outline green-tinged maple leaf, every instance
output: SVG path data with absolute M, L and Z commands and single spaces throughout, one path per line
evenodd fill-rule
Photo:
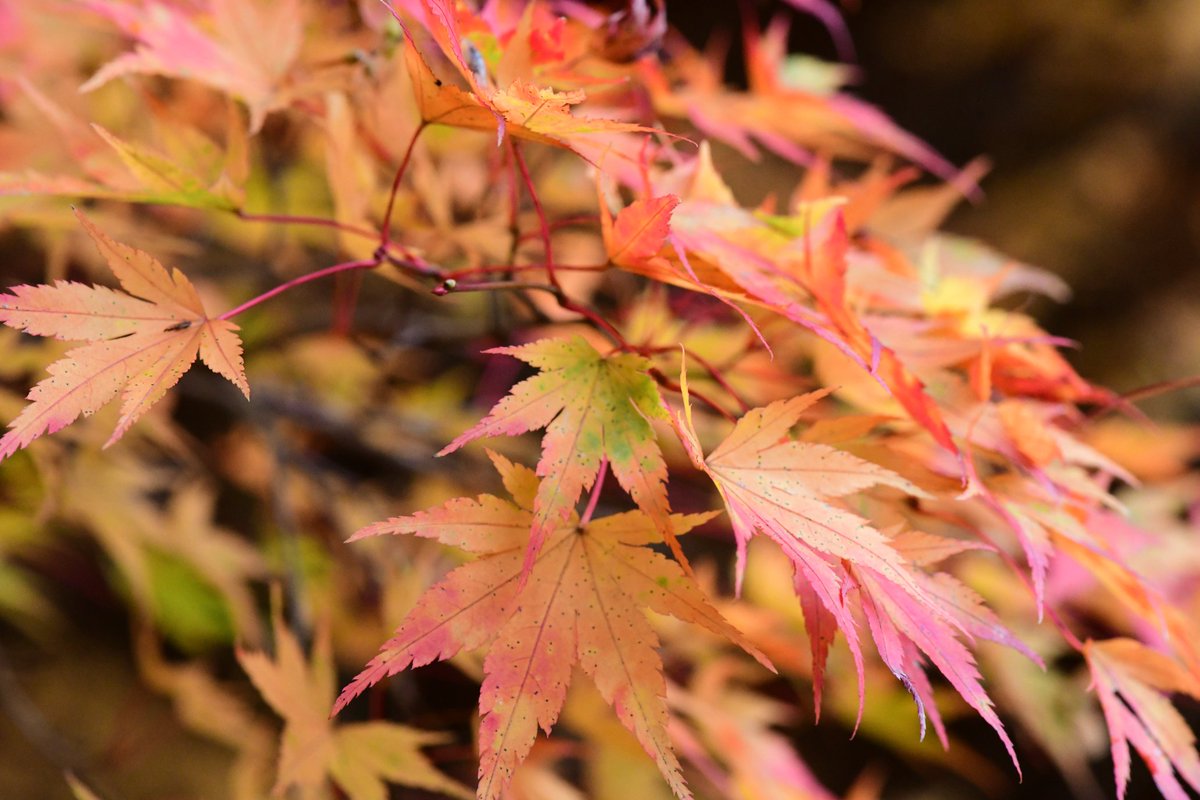
M 37 384 L 28 395 L 29 402 L 0 441 L 0 460 L 46 433 L 54 433 L 81 416 L 93 413 L 123 390 L 121 417 L 107 444 L 113 443 L 189 369 L 197 357 L 249 396 L 236 324 L 208 316 L 194 287 L 178 269 L 170 273 L 150 254 L 112 240 L 77 212 L 77 216 L 127 293 L 71 282 L 35 286 L 21 285 L 0 296 L 0 322 L 35 335 L 93 342 L 74 349 L 49 366 L 50 377 Z
M 182 163 L 175 158 L 146 146 L 126 142 L 97 125 L 93 126 L 99 136 L 112 147 L 128 171 L 143 188 L 142 194 L 133 193 L 123 199 L 135 201 L 225 210 L 234 210 L 241 205 L 243 193 L 231 180 L 230 173 L 236 174 L 245 168 L 235 162 L 244 157 L 244 144 L 237 137 L 244 134 L 240 120 L 233 120 L 230 125 L 231 135 L 230 163 L 215 168 L 209 165 Z M 202 139 L 197 147 L 216 147 Z M 210 159 L 216 154 L 209 150 L 208 155 Z M 208 173 L 216 173 L 215 177 L 209 178 Z M 192 131 L 193 138 L 200 136 Z
M 134 188 L 126 189 L 107 186 L 71 175 L 45 175 L 35 171 L 0 174 L 0 195 L 28 196 L 39 195 L 59 197 L 116 200 L 125 202 L 232 210 L 240 207 L 240 202 L 202 187 L 196 182 L 196 178 L 177 166 L 162 174 L 164 181 L 170 180 L 176 184 L 174 188 Z M 140 154 L 157 158 L 151 151 L 141 149 Z
M 406 668 L 448 658 L 461 650 L 489 646 L 481 695 L 479 799 L 501 798 L 514 770 L 530 752 L 539 726 L 548 733 L 559 716 L 575 664 L 594 680 L 600 692 L 658 766 L 678 798 L 690 797 L 668 739 L 665 686 L 655 633 L 643 613 L 647 609 L 692 622 L 733 641 L 767 663 L 709 603 L 695 582 L 675 563 L 646 546 L 662 540 L 648 516 L 637 510 L 582 523 L 575 517 L 557 523 L 535 558 L 523 589 L 521 583 L 527 535 L 536 514 L 525 490 L 536 479 L 531 471 L 492 454 L 507 486 L 518 487 L 518 505 L 492 496 L 454 500 L 436 509 L 371 525 L 353 538 L 386 534 L 413 534 L 438 540 L 481 555 L 429 589 L 372 662 L 341 692 L 335 712 L 371 685 Z M 679 535 L 711 518 L 712 514 L 671 515 L 672 530 Z
M 1200 757 L 1197 753 L 1195 737 L 1184 718 L 1171 704 L 1165 693 L 1181 693 L 1200 700 L 1200 685 L 1194 676 L 1169 657 L 1132 639 L 1118 638 L 1102 641 L 1089 640 L 1084 647 L 1093 682 L 1109 730 L 1118 798 L 1124 798 L 1130 776 L 1130 743 L 1137 750 L 1147 765 L 1162 796 L 1168 800 L 1187 800 L 1188 793 L 1177 780 L 1176 773 L 1195 791 L 1200 792 Z
M 306 659 L 297 640 L 276 613 L 274 624 L 274 659 L 261 652 L 237 651 L 238 660 L 267 703 L 285 720 L 275 791 L 277 795 L 294 786 L 306 794 L 318 791 L 331 779 L 351 800 L 385 800 L 388 781 L 456 797 L 470 797 L 469 791 L 437 771 L 419 748 L 448 741 L 445 735 L 384 722 L 372 722 L 335 726 L 327 712 L 335 690 L 335 674 L 327 631 L 319 632 L 311 660 Z
M 603 356 L 579 336 L 566 339 L 547 339 L 516 347 L 497 348 L 486 352 L 508 354 L 542 370 L 539 374 L 520 382 L 478 424 L 451 442 L 439 455 L 448 454 L 474 439 L 500 435 L 515 435 L 545 427 L 543 455 L 536 468 L 542 480 L 536 496 L 526 566 L 531 565 L 546 538 L 571 514 L 583 491 L 593 485 L 606 459 L 619 483 L 657 526 L 678 558 L 685 563 L 668 521 L 669 509 L 665 484 L 666 466 L 649 419 L 664 417 L 658 388 L 648 373 L 650 361 L 630 353 Z

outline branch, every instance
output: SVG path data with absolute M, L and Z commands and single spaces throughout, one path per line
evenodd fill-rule
M 423 121 L 417 128 L 409 142 L 392 182 L 384 216 L 380 228 L 380 248 L 386 250 L 390 242 L 390 230 L 395 201 L 400 184 L 410 162 L 416 144 L 422 133 L 426 128 L 428 123 Z
M 561 287 L 556 285 L 516 281 L 489 281 L 462 283 L 453 278 L 447 278 L 432 290 L 433 294 L 440 297 L 453 293 L 481 291 L 539 291 L 551 294 L 562 309 L 582 315 L 613 342 L 616 347 L 623 350 L 632 350 L 631 346 L 617 328 L 601 316 L 597 310 L 580 304 L 568 297 Z
M 295 278 L 277 286 L 263 293 L 220 315 L 217 319 L 226 320 L 232 318 L 253 307 L 292 288 L 315 280 L 351 270 L 369 269 L 377 267 L 381 264 L 380 258 L 376 259 L 345 262 L 333 265 Z

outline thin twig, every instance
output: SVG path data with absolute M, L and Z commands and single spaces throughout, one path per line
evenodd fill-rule
M 549 223 L 550 229 L 554 231 L 564 228 L 591 225 L 596 224 L 599 218 L 598 215 L 580 215 L 559 219 Z M 541 232 L 528 232 L 521 234 L 517 237 L 517 242 L 522 242 L 532 238 L 540 238 Z M 562 265 L 555 265 L 555 269 L 562 269 Z
M 506 275 L 522 272 L 546 270 L 546 264 L 537 264 L 509 265 L 488 265 L 443 272 L 442 277 L 460 280 L 465 277 L 495 273 Z M 606 264 L 598 264 L 596 265 L 554 265 L 555 271 L 583 272 L 602 272 L 611 268 Z
M 220 315 L 217 319 L 228 320 L 255 306 L 292 288 L 309 282 L 340 273 L 355 270 L 376 268 L 381 263 L 379 258 L 368 260 L 350 261 L 333 265 L 295 278 L 277 286 L 263 293 Z
M 1109 400 L 1087 416 L 1088 421 L 1093 421 L 1106 415 L 1119 407 L 1129 413 L 1139 413 L 1131 404 L 1167 393 L 1200 386 L 1200 374 L 1188 377 L 1158 382 L 1125 392 Z
M 511 149 L 517 166 L 534 207 L 539 223 L 544 250 L 545 266 L 549 282 L 558 289 L 559 284 L 555 271 L 551 238 L 551 230 L 548 220 L 533 183 L 531 175 L 519 145 L 513 141 Z
M 709 361 L 693 352 L 689 351 L 686 356 L 697 362 L 710 376 L 740 407 L 743 413 L 750 411 L 752 407 L 727 380 L 718 368 Z
M 385 250 L 391 241 L 390 236 L 391 221 L 394 209 L 395 201 L 401 182 L 409 164 L 416 144 L 428 123 L 423 121 L 417 128 L 409 142 L 392 182 L 384 216 L 381 225 L 379 234 L 380 248 Z

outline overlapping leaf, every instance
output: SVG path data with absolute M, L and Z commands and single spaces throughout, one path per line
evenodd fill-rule
M 872 573 L 870 569 L 855 570 L 855 579 L 861 594 L 861 605 L 881 659 L 910 692 L 917 703 L 923 737 L 927 715 L 932 722 L 943 745 L 948 746 L 946 730 L 934 703 L 932 687 L 920 661 L 922 654 L 934 664 L 958 693 L 993 729 L 1000 738 L 1019 774 L 1020 768 L 1014 746 L 983 687 L 974 656 L 960 638 L 982 637 L 1017 648 L 1036 661 L 1036 657 L 1015 639 L 967 589 L 945 575 L 939 591 L 931 591 L 932 600 L 917 599 L 908 591 Z
M 467 86 L 465 90 L 438 78 L 410 38 L 405 39 L 405 59 L 422 118 L 426 123 L 441 124 L 483 131 L 496 131 L 498 144 L 507 133 L 518 138 L 570 149 L 597 165 L 606 159 L 631 161 L 635 158 L 637 143 L 621 135 L 656 132 L 653 128 L 614 119 L 576 115 L 572 110 L 586 99 L 585 91 L 577 90 L 564 92 L 536 82 L 532 74 L 512 74 L 512 64 L 505 63 L 506 84 L 498 86 L 494 83 L 483 55 L 460 32 L 453 4 L 436 0 L 426 0 L 423 4 L 432 34 Z
M 571 514 L 583 491 L 593 485 L 603 462 L 609 463 L 619 483 L 657 526 L 682 562 L 683 558 L 667 520 L 669 512 L 665 485 L 666 467 L 649 419 L 664 417 L 659 392 L 648 372 L 649 362 L 640 356 L 622 353 L 604 357 L 580 337 L 548 339 L 517 347 L 498 348 L 487 352 L 508 354 L 538 368 L 542 372 L 514 386 L 510 394 L 499 402 L 483 420 L 449 444 L 438 455 L 448 454 L 476 438 L 518 434 L 545 427 L 542 458 L 537 465 L 537 474 L 543 478 L 533 504 L 533 520 L 526 565 L 531 565 L 547 537 Z
M 1195 791 L 1200 792 L 1200 757 L 1197 753 L 1195 737 L 1182 716 L 1171 704 L 1165 693 L 1181 693 L 1200 700 L 1200 683 L 1172 659 L 1132 639 L 1119 638 L 1103 641 L 1087 641 L 1084 650 L 1109 731 L 1118 797 L 1124 799 L 1130 776 L 1130 743 L 1137 750 L 1149 768 L 1156 785 L 1166 800 L 1187 800 L 1189 793 L 1178 783 L 1177 774 Z
M 607 212 L 607 207 L 601 203 L 604 242 L 611 261 L 619 266 L 637 268 L 658 256 L 670 233 L 670 221 L 672 213 L 681 200 L 673 194 L 659 197 L 640 199 L 620 211 L 613 220 Z
M 692 426 L 685 373 L 681 375 L 685 413 L 672 419 L 692 460 L 712 478 L 725 502 L 739 548 L 738 583 L 740 589 L 746 543 L 757 532 L 774 540 L 792 561 L 797 592 L 809 631 L 813 654 L 814 692 L 819 705 L 826 658 L 835 629 L 843 631 L 859 676 L 860 714 L 864 685 L 862 648 L 847 592 L 852 586 L 860 589 L 859 603 L 881 658 L 914 695 L 924 731 L 927 710 L 943 742 L 948 741 L 932 700 L 932 689 L 919 664 L 920 653 L 931 659 L 965 700 L 997 731 L 1016 765 L 1015 751 L 980 682 L 974 659 L 960 638 L 985 638 L 1013 647 L 1036 660 L 1036 656 L 1015 639 L 971 591 L 948 575 L 932 577 L 915 567 L 892 540 L 859 516 L 825 501 L 876 486 L 890 486 L 918 496 L 925 494 L 903 477 L 848 453 L 820 444 L 791 440 L 788 434 L 804 411 L 828 392 L 824 390 L 752 410 L 740 419 L 726 439 L 705 458 Z
M 127 293 L 71 282 L 35 286 L 21 285 L 0 296 L 0 322 L 35 335 L 92 342 L 72 350 L 49 367 L 50 377 L 37 384 L 28 395 L 30 401 L 0 441 L 0 460 L 45 434 L 56 432 L 82 415 L 92 414 L 122 391 L 121 417 L 108 443 L 114 442 L 186 372 L 198 357 L 249 396 L 236 324 L 208 316 L 194 287 L 178 269 L 170 273 L 150 254 L 111 240 L 77 211 L 82 224 Z
M 871 567 L 898 584 L 917 590 L 904 560 L 885 536 L 860 517 L 823 499 L 839 497 L 879 485 L 888 485 L 919 496 L 923 492 L 901 476 L 850 454 L 825 445 L 789 440 L 788 434 L 805 410 L 829 393 L 826 389 L 752 410 L 739 420 L 730 434 L 707 458 L 702 453 L 692 425 L 685 373 L 680 375 L 685 397 L 684 417 L 674 417 L 678 431 L 694 463 L 710 475 L 725 501 L 738 545 L 738 586 L 743 575 L 746 543 L 758 531 L 778 542 L 800 566 L 816 553 Z
M 260 0 L 210 0 L 196 5 L 200 13 L 191 13 L 184 7 L 155 0 L 144 0 L 139 6 L 110 0 L 77 0 L 79 5 L 105 17 L 138 42 L 135 48 L 103 66 L 81 89 L 90 91 L 120 76 L 131 74 L 151 74 L 200 81 L 244 101 L 251 111 L 251 131 L 259 130 L 267 114 L 285 104 L 284 79 L 300 52 L 304 22 L 298 0 L 282 0 L 265 3 Z
M 501 798 L 516 766 L 528 755 L 539 727 L 548 732 L 557 720 L 576 664 L 597 683 L 598 690 L 656 763 L 678 798 L 690 797 L 669 742 L 662 663 L 656 651 L 657 638 L 642 609 L 675 616 L 735 641 L 763 660 L 721 616 L 679 566 L 646 546 L 661 540 L 648 516 L 637 510 L 580 524 L 578 517 L 558 522 L 534 559 L 527 582 L 521 588 L 523 554 L 535 513 L 529 490 L 537 479 L 532 472 L 493 454 L 493 459 L 518 503 L 489 496 L 451 501 L 441 508 L 372 525 L 355 535 L 410 534 L 433 538 L 483 556 L 455 570 L 425 594 L 378 655 L 341 693 L 335 711 L 377 681 L 404 669 L 450 657 L 462 649 L 489 646 L 481 697 L 479 800 Z M 675 534 L 683 534 L 713 515 L 673 515 L 669 520 Z
M 878 152 L 892 152 L 959 186 L 963 192 L 977 192 L 977 186 L 925 143 L 903 130 L 879 109 L 846 94 L 814 91 L 812 87 L 788 85 L 784 58 L 787 39 L 787 25 L 779 20 L 763 35 L 751 25 L 744 32 L 750 92 L 737 92 L 724 87 L 719 65 L 693 51 L 675 51 L 669 64 L 645 58 L 639 65 L 641 82 L 646 85 L 657 112 L 663 116 L 689 119 L 705 136 L 724 142 L 753 160 L 760 156 L 760 147 L 800 164 L 811 162 L 811 152 L 831 152 L 851 158 L 866 159 Z

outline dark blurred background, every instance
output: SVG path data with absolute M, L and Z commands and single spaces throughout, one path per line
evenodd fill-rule
M 852 0 L 841 4 L 855 44 L 862 76 L 852 92 L 873 102 L 958 165 L 984 155 L 994 166 L 982 183 L 987 197 L 978 205 L 963 204 L 949 222 L 952 230 L 981 238 L 1015 258 L 1060 273 L 1076 292 L 1066 305 L 1038 304 L 1032 310 L 1049 332 L 1078 340 L 1083 347 L 1070 356 L 1085 376 L 1120 391 L 1200 373 L 1200 1 L 1184 0 Z M 671 21 L 698 45 L 718 31 L 732 39 L 730 77 L 737 78 L 741 53 L 736 3 L 669 3 Z M 816 20 L 793 13 L 792 45 L 796 50 L 829 59 L 836 55 L 830 36 Z M 1200 420 L 1200 390 L 1178 391 L 1142 405 L 1155 416 Z M 761 20 L 788 9 L 783 1 L 755 5 Z

